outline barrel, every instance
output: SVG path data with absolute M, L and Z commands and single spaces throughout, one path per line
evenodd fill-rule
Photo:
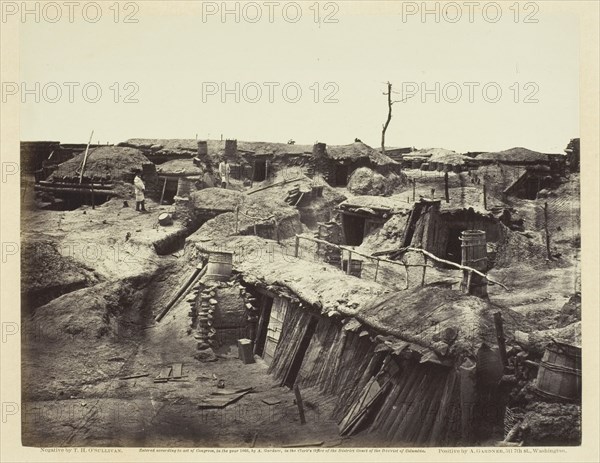
M 429 166 L 428 166 L 430 171 L 436 171 L 438 166 L 438 162 L 436 161 L 429 161 Z
M 459 164 L 457 164 L 453 166 L 453 170 L 455 173 L 459 173 L 462 172 L 462 166 Z
M 538 370 L 536 385 L 537 390 L 541 393 L 552 397 L 569 401 L 579 401 L 581 398 L 581 348 L 557 341 L 554 341 L 547 346 Z
M 445 164 L 442 162 L 438 162 L 437 167 L 437 171 L 442 172 L 444 171 Z
M 425 162 L 422 165 L 421 163 L 420 169 L 423 171 L 428 171 L 429 169 L 429 163 Z
M 164 226 L 171 225 L 173 222 L 171 214 L 164 212 L 159 215 L 158 220 L 160 225 Z
M 478 270 L 483 273 L 487 272 L 488 263 L 487 258 L 486 238 L 485 231 L 479 230 L 464 230 L 460 239 L 462 240 L 461 249 L 461 261 L 462 265 Z M 487 297 L 487 280 L 479 275 L 472 273 L 469 285 L 469 271 L 464 270 L 461 288 L 464 292 L 482 297 Z
M 212 251 L 209 256 L 206 275 L 204 279 L 220 281 L 228 281 L 232 272 L 233 252 L 223 251 Z
M 413 159 L 412 162 L 411 167 L 414 169 L 419 169 L 422 163 L 423 163 L 422 159 Z

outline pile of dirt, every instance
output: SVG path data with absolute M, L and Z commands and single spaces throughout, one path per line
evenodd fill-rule
M 190 206 L 196 210 L 210 210 L 222 212 L 234 211 L 237 206 L 246 200 L 246 195 L 240 192 L 228 189 L 216 188 L 208 188 L 195 192 L 190 195 Z
M 130 336 L 141 331 L 145 314 L 144 309 L 143 298 L 138 297 L 137 292 L 141 290 L 149 277 L 140 277 L 118 281 L 101 283 L 95 286 L 75 291 L 64 295 L 37 309 L 32 321 L 33 325 L 42 326 L 49 332 L 89 340 L 97 339 L 109 336 Z
M 522 163 L 543 162 L 547 162 L 550 155 L 534 151 L 521 147 L 515 147 L 503 151 L 495 152 L 491 152 L 479 154 L 476 158 L 479 161 L 506 162 Z
M 391 173 L 385 176 L 366 167 L 362 167 L 355 170 L 350 177 L 347 187 L 352 194 L 363 195 L 372 195 L 389 196 L 401 189 L 406 183 L 406 178 L 402 175 Z
M 195 234 L 200 240 L 231 236 L 236 234 L 245 235 L 255 235 L 271 239 L 284 239 L 303 231 L 298 210 L 288 205 L 280 198 L 275 197 L 266 190 L 264 194 L 257 194 L 250 196 L 233 191 L 214 188 L 202 190 L 192 195 L 192 207 L 198 207 L 205 211 L 209 209 L 218 212 L 235 210 L 236 206 L 240 206 L 238 212 L 224 212 L 205 222 Z
M 523 425 L 524 431 L 524 444 L 530 446 L 563 445 L 581 445 L 581 406 L 573 404 L 550 403 L 542 402 L 535 402 L 526 407 L 526 413 Z
M 377 251 L 399 249 L 402 244 L 401 240 L 406 226 L 408 214 L 395 214 L 380 228 L 370 232 L 369 234 L 365 236 L 363 242 L 359 248 L 359 251 L 367 253 L 371 253 Z
M 425 151 L 432 154 L 431 155 L 428 162 L 436 162 L 445 164 L 458 165 L 464 165 L 466 156 L 463 155 L 454 151 L 438 148 L 430 149 Z
M 557 323 L 557 327 L 565 327 L 571 324 L 581 320 L 581 293 L 576 293 L 570 297 L 569 301 L 562 307 L 558 316 Z
M 202 176 L 206 170 L 199 166 L 198 166 L 190 159 L 173 159 L 157 166 L 156 169 L 158 174 L 182 176 Z
M 134 171 L 138 169 L 142 170 L 144 165 L 153 164 L 139 150 L 131 148 L 112 146 L 106 146 L 98 148 L 90 149 L 87 157 L 84 174 L 87 177 L 91 178 L 95 177 L 106 179 L 124 181 L 129 181 Z M 85 153 L 81 153 L 73 158 L 59 165 L 57 169 L 49 178 L 50 181 L 57 180 L 62 177 L 67 177 L 71 178 L 79 176 Z
M 21 290 L 24 308 L 31 309 L 42 305 L 63 294 L 95 284 L 99 281 L 99 276 L 90 268 L 78 262 L 70 256 L 61 254 L 56 243 L 49 240 L 37 240 L 35 241 L 23 241 L 21 247 Z M 68 250 L 63 253 L 68 254 Z

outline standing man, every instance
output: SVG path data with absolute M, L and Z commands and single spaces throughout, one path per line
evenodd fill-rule
M 228 188 L 229 183 L 230 169 L 231 171 L 230 166 L 227 160 L 227 158 L 223 158 L 223 159 L 219 164 L 219 174 L 221 178 L 221 187 L 224 188 Z
M 136 211 L 147 212 L 145 208 L 145 198 L 144 194 L 145 190 L 145 185 L 141 177 L 141 172 L 138 168 L 134 179 L 134 183 L 136 206 Z

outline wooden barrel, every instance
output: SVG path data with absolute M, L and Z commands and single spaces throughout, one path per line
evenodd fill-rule
M 172 217 L 169 213 L 165 212 L 159 215 L 158 220 L 160 225 L 164 226 L 171 225 L 173 222 Z
M 483 273 L 487 272 L 488 263 L 487 258 L 486 238 L 485 231 L 479 230 L 466 230 L 462 232 L 461 242 L 461 261 L 462 265 L 470 267 Z M 479 275 L 465 270 L 463 273 L 463 279 L 461 285 L 461 289 L 465 292 L 478 296 L 483 297 L 487 296 L 487 281 Z M 470 278 L 469 282 L 469 273 L 471 273 Z
M 547 346 L 538 370 L 536 385 L 537 390 L 543 394 L 549 395 L 553 397 L 570 401 L 579 401 L 581 398 L 581 348 L 560 342 L 555 341 Z
M 221 251 L 212 251 L 209 256 L 207 271 L 205 277 L 207 280 L 225 281 L 229 280 L 232 272 L 233 252 Z
M 456 173 L 461 173 L 462 171 L 462 166 L 459 164 L 457 164 L 453 166 L 453 171 Z
M 430 171 L 436 171 L 438 166 L 438 162 L 436 161 L 429 161 L 429 166 L 428 166 Z
M 422 165 L 421 163 L 420 169 L 423 171 L 428 171 L 429 169 L 429 163 L 425 162 Z
M 419 169 L 423 161 L 420 159 L 413 159 L 411 165 L 412 168 L 415 169 Z

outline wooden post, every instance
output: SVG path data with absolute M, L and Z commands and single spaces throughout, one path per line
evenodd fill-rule
M 431 198 L 434 199 L 435 197 L 435 188 L 431 188 Z
M 502 314 L 500 311 L 493 314 L 496 332 L 497 342 L 498 342 L 499 350 L 502 362 L 504 366 L 507 366 L 508 364 L 505 340 L 503 330 Z
M 160 199 L 159 204 L 159 206 L 162 205 L 166 188 L 167 180 L 167 178 L 165 177 L 162 190 Z
M 376 261 L 376 267 L 375 271 L 374 282 L 378 281 L 377 280 L 378 273 L 380 260 L 378 258 Z
M 348 261 L 346 270 L 346 274 L 348 275 L 350 274 L 351 260 L 352 256 L 352 252 L 350 251 L 348 251 Z
M 91 197 L 92 209 L 95 209 L 95 205 L 94 190 L 94 186 L 92 181 L 91 186 Z
M 548 204 L 546 201 L 544 204 L 544 225 L 546 241 L 546 245 L 547 257 L 549 260 L 553 260 L 551 253 L 550 246 L 550 236 L 548 228 Z
M 299 413 L 300 419 L 301 424 L 306 424 L 306 421 L 304 411 L 303 403 L 299 388 L 297 384 L 295 384 L 294 387 L 294 392 Z
M 240 206 L 238 205 L 236 205 L 235 212 L 235 230 L 236 234 L 238 233 L 239 225 L 239 210 Z
M 486 185 L 484 182 L 483 187 L 483 201 L 484 209 L 487 210 L 487 196 Z
M 413 191 L 412 198 L 413 202 L 415 201 L 416 189 L 416 179 L 413 178 Z
M 425 254 L 424 259 L 424 261 L 422 277 L 421 286 L 423 287 L 425 284 L 426 269 L 427 269 L 428 258 Z
M 300 238 L 297 234 L 295 237 L 295 251 L 294 255 L 297 259 L 299 252 L 299 246 Z
M 450 198 L 449 197 L 449 189 L 448 178 L 448 174 L 447 170 L 444 174 L 444 179 L 445 193 L 445 197 L 446 203 L 449 203 Z
M 94 131 L 92 130 L 89 141 L 88 142 L 82 163 L 79 181 L 80 185 L 82 182 L 83 176 L 87 160 L 89 149 L 89 147 L 91 143 Z

